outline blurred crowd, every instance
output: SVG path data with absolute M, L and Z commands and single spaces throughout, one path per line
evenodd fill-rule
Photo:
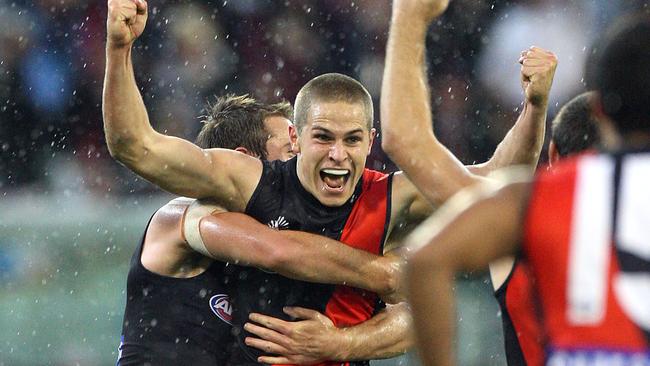
M 391 3 L 386 0 L 240 0 L 194 1 L 149 0 L 149 23 L 134 52 L 135 73 L 155 129 L 192 140 L 198 131 L 204 104 L 214 96 L 226 93 L 249 93 L 263 101 L 293 100 L 298 89 L 311 78 L 324 72 L 340 72 L 358 78 L 368 89 L 376 101 L 375 127 L 379 124 L 378 104 Z M 4 195 L 27 190 L 41 193 L 88 192 L 99 197 L 156 191 L 154 187 L 140 180 L 109 158 L 103 137 L 101 106 L 104 60 L 106 0 L 0 0 L 0 193 Z M 486 160 L 518 115 L 523 97 L 519 84 L 518 52 L 534 44 L 555 51 L 560 62 L 551 99 L 551 112 L 583 88 L 583 67 L 590 57 L 592 39 L 617 15 L 633 11 L 650 11 L 647 0 L 531 0 L 513 1 L 453 0 L 449 11 L 430 31 L 428 42 L 430 84 L 432 88 L 435 130 L 440 139 L 466 164 Z M 369 168 L 384 170 L 395 169 L 376 144 L 369 162 Z

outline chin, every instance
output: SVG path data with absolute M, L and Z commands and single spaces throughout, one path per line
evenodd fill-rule
M 351 195 L 339 195 L 334 196 L 332 195 L 323 195 L 319 197 L 317 197 L 320 202 L 324 205 L 330 207 L 338 207 L 343 205 L 347 202 Z

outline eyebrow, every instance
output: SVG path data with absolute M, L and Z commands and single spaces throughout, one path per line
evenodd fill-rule
M 320 131 L 332 134 L 334 133 L 326 128 L 318 126 L 314 126 L 313 128 L 312 126 L 312 131 L 315 130 L 320 130 Z M 345 133 L 346 137 L 348 135 L 352 135 L 358 133 L 364 133 L 364 131 L 362 128 L 358 128 L 356 129 Z

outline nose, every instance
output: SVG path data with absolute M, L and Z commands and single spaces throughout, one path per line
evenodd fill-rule
M 329 158 L 334 161 L 338 163 L 343 162 L 347 159 L 348 156 L 347 151 L 345 147 L 342 142 L 339 141 L 330 146 L 329 153 Z

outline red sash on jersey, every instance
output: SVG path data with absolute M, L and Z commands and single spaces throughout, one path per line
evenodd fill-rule
M 361 195 L 356 201 L 343 230 L 340 241 L 354 248 L 361 249 L 374 254 L 381 255 L 383 250 L 383 242 L 390 213 L 389 175 L 366 169 L 363 175 L 363 187 Z M 336 287 L 335 291 L 326 306 L 325 314 L 330 318 L 337 327 L 345 327 L 359 324 L 371 318 L 375 312 L 378 301 L 378 297 L 375 293 L 342 285 Z M 319 366 L 332 365 L 349 365 L 349 362 L 330 362 L 321 363 Z

